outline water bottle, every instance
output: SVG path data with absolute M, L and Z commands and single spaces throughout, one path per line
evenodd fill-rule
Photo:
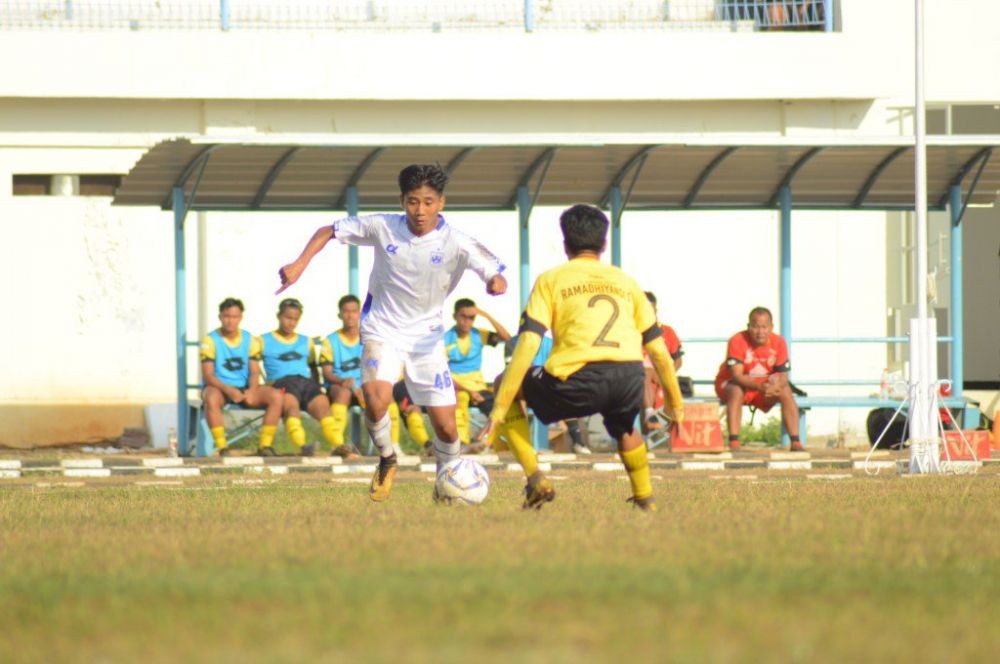
M 178 457 L 178 441 L 176 429 L 172 427 L 168 429 L 167 440 L 167 455 L 170 457 Z

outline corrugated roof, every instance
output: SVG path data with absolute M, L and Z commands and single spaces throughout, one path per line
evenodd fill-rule
M 119 205 L 154 205 L 170 209 L 172 188 L 183 185 L 192 210 L 345 210 L 347 188 L 356 185 L 360 210 L 382 210 L 399 206 L 397 172 L 410 163 L 438 163 L 448 168 L 451 178 L 447 191 L 449 209 L 513 209 L 519 184 L 527 184 L 540 205 L 562 206 L 582 201 L 606 205 L 613 185 L 620 186 L 629 209 L 775 208 L 781 184 L 790 183 L 795 208 L 842 209 L 907 209 L 913 206 L 914 152 L 910 139 L 835 141 L 785 140 L 767 143 L 752 137 L 676 142 L 589 143 L 576 137 L 566 143 L 434 145 L 343 145 L 312 143 L 287 137 L 271 142 L 265 140 L 225 141 L 202 137 L 164 141 L 149 149 L 122 182 L 113 202 Z M 990 158 L 1000 139 L 993 137 L 933 137 L 927 142 L 929 207 L 943 208 L 949 186 L 960 183 L 967 192 L 978 174 L 971 204 L 994 204 L 1000 191 L 1000 160 Z

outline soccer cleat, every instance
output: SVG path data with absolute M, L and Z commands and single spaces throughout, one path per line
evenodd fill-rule
M 218 456 L 222 457 L 226 457 L 230 455 L 232 451 L 232 449 L 227 446 L 228 447 L 223 447 L 218 449 Z
M 792 441 L 790 445 L 790 451 L 797 452 L 805 451 L 803 444 L 799 441 Z
M 522 509 L 541 509 L 544 503 L 554 501 L 555 492 L 550 481 L 540 472 L 535 472 L 528 480 L 525 489 L 525 498 Z
M 278 456 L 272 446 L 267 446 L 265 447 L 260 447 L 258 450 L 258 455 L 262 457 L 273 457 Z
M 311 457 L 315 455 L 317 447 L 316 443 L 310 443 L 303 446 L 300 450 L 300 455 L 304 457 Z
M 739 440 L 729 440 L 729 449 L 732 451 L 736 451 L 740 450 L 741 444 Z
M 582 455 L 591 455 L 592 451 L 586 446 L 578 443 L 573 445 L 572 449 L 574 453 Z
M 657 512 L 657 506 L 655 501 L 651 495 L 644 498 L 638 498 L 634 496 L 628 498 L 626 502 L 632 503 L 636 508 L 646 512 Z
M 452 501 L 452 497 L 441 495 L 439 492 L 436 482 L 432 494 L 432 498 L 435 504 L 444 505 L 451 505 Z
M 397 458 L 394 454 L 388 457 L 380 457 L 378 466 L 374 474 L 371 482 L 369 496 L 373 502 L 382 502 L 388 499 L 391 492 L 393 480 L 396 473 L 397 465 Z
M 356 460 L 361 458 L 356 448 L 352 444 L 344 443 L 333 449 L 330 456 L 338 456 L 347 461 Z

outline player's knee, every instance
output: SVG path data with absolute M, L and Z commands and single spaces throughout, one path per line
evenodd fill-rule
M 224 402 L 223 396 L 220 390 L 210 386 L 205 389 L 203 397 L 204 401 L 206 407 L 216 409 L 221 408 Z

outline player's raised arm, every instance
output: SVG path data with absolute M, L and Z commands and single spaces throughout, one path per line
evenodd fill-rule
M 326 225 L 317 230 L 307 243 L 300 255 L 296 260 L 280 268 L 279 275 L 281 285 L 275 294 L 280 294 L 299 279 L 314 256 L 320 252 L 335 235 L 334 226 Z
M 508 283 L 502 273 L 506 270 L 506 265 L 502 263 L 498 257 L 477 240 L 463 233 L 458 232 L 457 235 L 461 251 L 469 269 L 473 270 L 486 284 L 487 293 L 491 295 L 500 295 L 506 292 Z

